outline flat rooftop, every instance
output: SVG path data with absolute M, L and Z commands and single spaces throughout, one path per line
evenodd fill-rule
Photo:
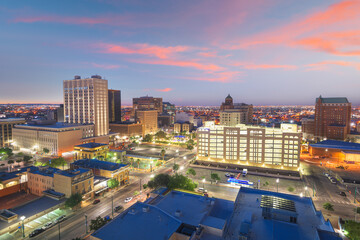
M 326 236 L 334 236 L 334 231 L 330 222 L 326 221 L 323 217 L 321 212 L 316 210 L 312 202 L 311 198 L 303 197 L 255 189 L 245 188 L 241 188 L 238 195 L 235 205 L 236 212 L 233 215 L 228 227 L 228 233 L 225 239 L 232 240 L 239 239 L 239 234 L 243 226 L 247 225 L 249 230 L 247 235 L 253 240 L 273 239 L 276 240 L 315 240 L 313 239 L 327 240 Z M 262 215 L 262 208 L 260 207 L 262 196 L 267 196 L 280 198 L 288 200 L 294 203 L 297 215 L 297 223 L 293 223 L 271 219 L 265 219 Z M 318 230 L 322 230 L 321 237 Z M 342 238 L 333 238 L 339 240 Z
M 72 163 L 73 164 L 76 166 L 88 169 L 90 168 L 93 169 L 93 168 L 97 169 L 101 169 L 111 171 L 117 170 L 123 168 L 127 166 L 126 164 L 122 164 L 104 161 L 102 161 L 95 159 L 80 159 L 82 160 L 78 160 Z
M 323 148 L 336 149 L 348 151 L 360 151 L 360 144 L 356 143 L 347 142 L 334 140 L 326 140 L 314 144 L 310 144 L 311 147 L 318 148 Z
M 34 174 L 38 174 L 44 176 L 53 177 L 55 173 L 56 174 L 71 177 L 84 173 L 90 171 L 89 169 L 80 168 L 73 170 L 69 169 L 67 170 L 62 170 L 57 168 L 49 167 L 35 167 L 31 168 L 30 172 Z
M 20 178 L 19 177 L 15 172 L 0 172 L 0 181 L 5 181 L 16 178 Z
M 21 121 L 25 121 L 25 118 L 0 118 L 0 123 L 3 122 L 12 122 Z
M 99 143 L 89 142 L 91 143 L 87 143 L 74 146 L 76 147 L 89 148 L 95 148 L 103 146 L 107 146 L 108 144 Z
M 60 122 L 56 122 L 58 123 L 50 124 L 25 124 L 17 125 L 17 127 L 22 127 L 40 128 L 56 129 L 69 128 L 74 127 L 78 127 L 91 125 L 93 124 L 72 124 Z

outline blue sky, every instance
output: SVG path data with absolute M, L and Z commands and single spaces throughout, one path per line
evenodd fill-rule
M 0 41 L 0 66 L 2 77 L 0 92 L 0 103 L 25 103 L 29 102 L 62 103 L 62 80 L 71 79 L 75 75 L 88 76 L 98 74 L 108 79 L 110 88 L 122 90 L 122 103 L 131 104 L 131 98 L 146 95 L 156 96 L 179 105 L 219 105 L 229 92 L 236 102 L 245 102 L 257 105 L 288 104 L 313 104 L 317 96 L 346 96 L 355 105 L 360 103 L 359 94 L 354 90 L 360 87 L 359 75 L 360 67 L 360 1 L 315 0 L 311 1 L 279 0 L 228 0 L 170 1 L 126 0 L 28 1 L 17 1 L 5 0 L 0 2 L 0 27 L 2 31 Z

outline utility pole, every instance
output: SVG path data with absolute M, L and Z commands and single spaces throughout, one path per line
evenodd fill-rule
M 88 234 L 88 229 L 87 224 L 88 226 L 87 220 L 87 216 L 85 213 L 85 222 L 86 230 L 86 234 Z
M 112 205 L 112 218 L 114 218 L 114 212 L 113 199 L 113 193 L 111 197 Z

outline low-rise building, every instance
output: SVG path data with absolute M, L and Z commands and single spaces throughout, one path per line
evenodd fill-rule
M 63 123 L 58 122 L 53 124 L 45 125 L 31 124 L 17 125 L 13 130 L 13 140 L 18 148 L 22 149 L 22 148 L 31 150 L 36 151 L 40 151 L 44 148 L 48 149 L 50 154 L 59 156 L 67 152 L 72 152 L 75 145 L 81 144 L 88 139 L 94 136 L 94 125 L 69 124 Z
M 144 133 L 143 127 L 145 126 L 141 123 L 123 122 L 121 123 L 110 123 L 110 131 L 114 133 L 117 133 L 119 137 L 124 137 L 128 138 L 138 136 L 143 136 L 143 131 Z
M 0 147 L 8 147 L 17 143 L 13 142 L 13 131 L 14 125 L 23 124 L 26 122 L 24 118 L 6 118 L 4 119 L 0 119 Z
M 125 164 L 121 164 L 117 163 L 102 161 L 95 159 L 82 159 L 74 162 L 71 164 L 75 167 L 74 168 L 78 167 L 87 169 L 91 169 L 95 176 L 99 176 L 111 179 L 116 179 L 120 182 L 120 186 L 125 185 L 129 183 L 129 166 Z
M 106 157 L 106 155 L 109 150 L 109 146 L 108 144 L 89 142 L 91 143 L 80 144 L 82 145 L 76 145 L 74 148 L 74 157 L 76 160 L 79 159 L 93 159 L 98 158 L 105 159 Z
M 360 145 L 359 143 L 355 143 L 333 140 L 327 140 L 312 144 L 309 145 L 309 152 L 311 156 L 325 157 L 336 158 L 340 161 L 343 161 L 355 163 L 359 163 L 360 161 Z

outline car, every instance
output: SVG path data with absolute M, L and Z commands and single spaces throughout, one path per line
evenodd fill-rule
M 100 201 L 100 199 L 95 199 L 93 202 L 94 205 L 99 203 Z
M 111 219 L 109 215 L 108 215 L 104 217 L 105 222 L 106 221 L 110 221 Z
M 225 176 L 226 177 L 230 177 L 231 174 L 230 173 L 226 173 Z
M 35 229 L 34 231 L 29 234 L 30 239 L 31 238 L 36 236 L 45 231 L 45 229 L 43 228 L 37 228 L 39 229 Z
M 53 222 L 49 222 L 44 225 L 45 230 L 50 228 L 55 224 Z
M 243 177 L 247 177 L 246 176 L 248 172 L 248 170 L 247 169 L 243 169 L 242 174 Z
M 345 197 L 346 197 L 346 193 L 342 191 L 338 193 L 340 194 L 338 195 Z
M 207 193 L 207 190 L 203 188 L 198 188 L 198 192 Z
M 122 210 L 123 208 L 123 207 L 119 205 L 120 206 L 116 206 L 114 209 L 115 212 L 118 212 Z
M 324 173 L 325 176 L 328 177 L 330 176 L 329 173 Z
M 336 182 L 337 181 L 333 178 L 331 178 L 330 181 L 331 183 L 335 184 Z
M 133 198 L 131 197 L 129 197 L 125 199 L 124 202 L 126 203 L 130 202 Z
M 54 220 L 55 225 L 56 224 L 61 222 L 65 220 L 66 220 L 66 215 L 63 215 L 59 217 Z
M 235 178 L 235 174 L 230 174 L 230 178 Z

